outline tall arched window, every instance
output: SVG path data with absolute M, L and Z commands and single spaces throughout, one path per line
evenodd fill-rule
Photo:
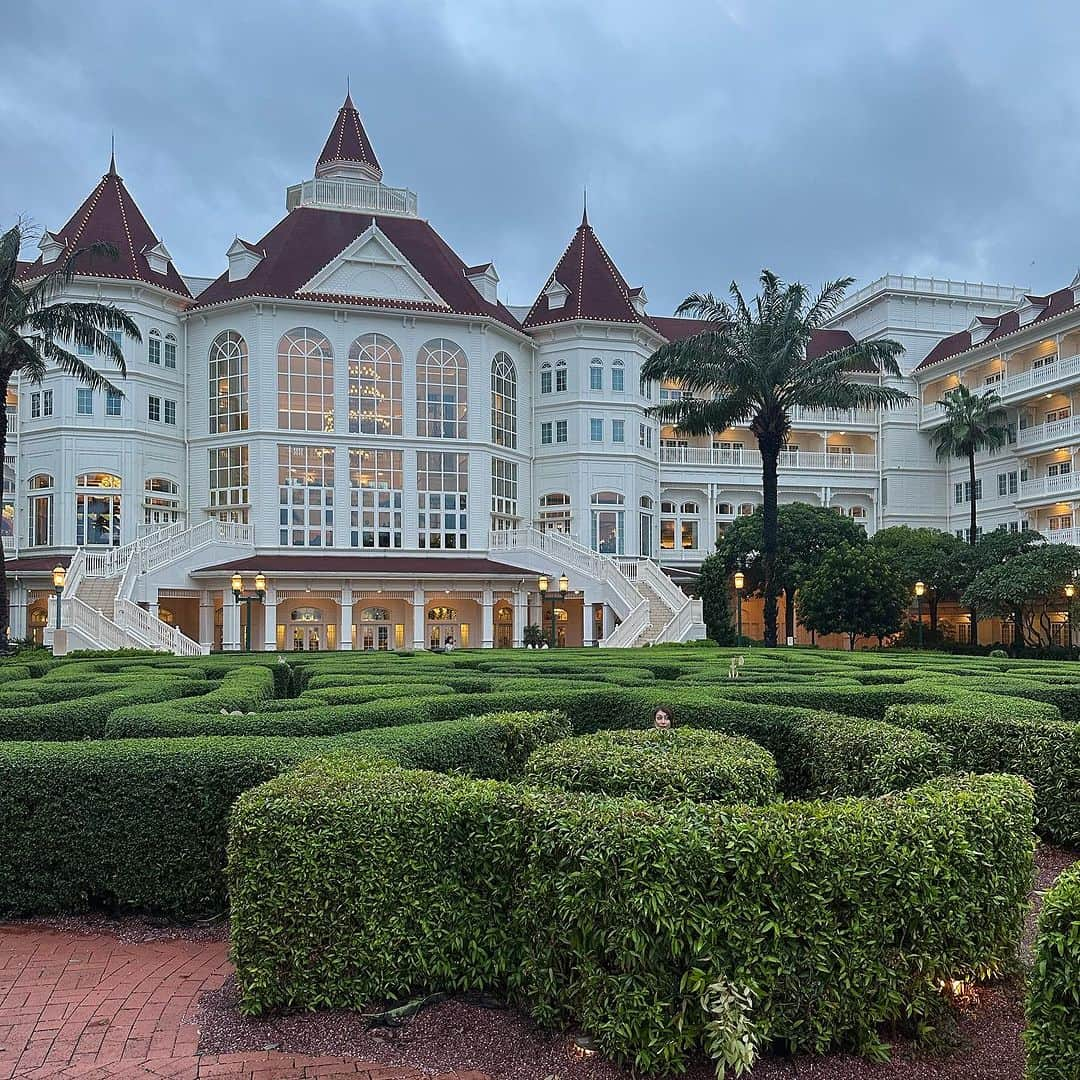
M 148 339 L 148 363 L 161 365 L 162 344 L 161 333 L 155 329 L 150 329 Z
M 625 373 L 624 362 L 620 359 L 613 360 L 611 380 L 611 389 L 616 392 L 623 392 L 625 388 L 625 382 L 624 375 Z
M 461 348 L 448 339 L 438 338 L 428 342 L 421 347 L 417 360 L 417 433 L 419 437 L 462 438 L 467 437 L 467 357 Z
M 333 355 L 331 344 L 324 334 L 309 327 L 300 327 L 289 331 L 280 338 L 278 349 L 278 427 L 285 430 L 320 431 L 330 432 L 334 430 Z
M 592 548 L 601 554 L 620 555 L 624 553 L 624 524 L 625 512 L 623 508 L 626 499 L 622 494 L 610 491 L 602 491 L 592 494 Z
M 151 527 L 162 527 L 180 520 L 181 512 L 179 486 L 176 482 L 164 477 L 151 477 L 146 480 L 144 495 L 144 525 Z
M 603 389 L 603 361 L 598 357 L 593 357 L 590 363 L 590 390 L 597 391 Z
M 121 546 L 121 477 L 107 473 L 83 473 L 76 478 L 76 544 L 95 546 Z
M 648 559 L 652 556 L 653 538 L 653 515 L 654 501 L 649 495 L 642 495 L 639 499 L 639 555 Z
M 552 393 L 552 370 L 550 362 L 545 362 L 541 365 L 540 374 L 540 390 L 541 394 Z
M 506 352 L 498 352 L 493 359 L 491 370 L 491 408 L 492 440 L 495 444 L 514 449 L 517 445 L 516 421 L 517 417 L 517 391 L 516 370 L 511 358 Z
M 249 425 L 248 410 L 248 348 L 245 340 L 239 333 L 229 330 L 218 335 L 210 346 L 209 355 L 209 430 L 211 434 L 247 429 Z
M 53 475 L 43 473 L 32 476 L 29 481 L 29 488 L 32 493 L 29 500 L 29 520 L 28 543 L 30 547 L 47 546 L 53 544 L 54 512 L 54 496 L 52 492 L 54 481 Z
M 359 336 L 350 347 L 348 356 L 349 384 L 349 432 L 354 433 L 380 435 L 402 435 L 402 355 L 397 345 L 386 335 L 372 333 Z

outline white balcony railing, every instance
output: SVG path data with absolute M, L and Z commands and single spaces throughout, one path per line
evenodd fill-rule
M 1040 477 L 1021 482 L 1019 494 L 1021 499 L 1037 498 L 1042 497 L 1051 498 L 1075 493 L 1080 491 L 1080 472 L 1061 475 Z
M 1080 415 L 1079 415 L 1019 429 L 1017 441 L 1018 446 L 1028 446 L 1046 443 L 1057 443 L 1071 438 L 1080 432 Z
M 760 472 L 762 465 L 760 453 L 755 450 L 732 450 L 712 448 L 663 446 L 660 450 L 660 464 L 676 465 L 745 468 Z M 877 469 L 877 458 L 876 454 L 815 452 L 801 451 L 781 451 L 778 464 L 781 470 L 800 469 L 827 471 L 872 471 Z
M 860 425 L 877 425 L 878 415 L 874 410 L 854 409 L 809 409 L 801 407 L 792 408 L 791 416 L 792 422 L 851 426 Z
M 1080 545 L 1080 529 L 1073 528 L 1054 530 L 1039 530 L 1042 536 L 1050 543 L 1064 544 L 1068 544 L 1076 546 Z
M 18 410 L 17 406 L 7 405 L 5 409 L 7 425 L 7 435 L 12 435 L 18 432 Z
M 322 209 L 381 212 L 390 214 L 415 217 L 418 213 L 417 195 L 409 189 L 388 187 L 376 182 L 345 178 L 316 178 L 287 188 L 287 210 L 292 210 L 299 207 L 312 207 Z

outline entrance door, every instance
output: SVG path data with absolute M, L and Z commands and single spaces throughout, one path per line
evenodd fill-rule
M 364 623 L 357 626 L 357 648 L 364 651 L 388 651 L 390 647 L 390 625 L 383 623 Z
M 309 623 L 291 623 L 288 637 L 293 651 L 322 651 L 326 646 L 323 627 L 319 625 L 313 625 Z

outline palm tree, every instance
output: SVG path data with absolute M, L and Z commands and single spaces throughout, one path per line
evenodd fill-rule
M 39 277 L 22 285 L 18 279 L 18 252 L 32 234 L 21 221 L 0 236 L 0 398 L 6 401 L 11 378 L 17 374 L 32 385 L 41 383 L 51 365 L 96 390 L 117 390 L 106 377 L 66 348 L 64 342 L 88 348 L 113 360 L 123 376 L 126 369 L 121 349 L 106 332 L 118 330 L 141 342 L 139 330 L 128 314 L 111 304 L 64 301 L 61 297 L 77 273 L 80 261 L 85 257 L 102 256 L 117 258 L 117 250 L 109 244 L 95 244 L 75 251 Z M 8 651 L 9 603 L 5 561 L 0 544 L 0 652 Z M 0 461 L 6 452 L 7 418 L 6 410 L 0 411 Z
M 760 276 L 761 294 L 748 305 L 735 282 L 730 286 L 731 304 L 708 294 L 693 294 L 681 303 L 677 313 L 708 321 L 709 327 L 694 336 L 662 346 L 646 362 L 641 375 L 649 380 L 674 380 L 694 396 L 650 409 L 651 414 L 691 435 L 719 433 L 734 425 L 747 422 L 757 441 L 762 460 L 763 518 L 762 582 L 766 646 L 777 645 L 777 471 L 779 455 L 790 431 L 792 408 L 872 408 L 894 406 L 910 399 L 901 389 L 856 381 L 853 375 L 868 369 L 899 377 L 897 358 L 904 348 L 894 340 L 880 339 L 855 343 L 811 359 L 807 353 L 814 335 L 835 312 L 853 279 L 845 278 L 826 284 L 814 299 L 802 283 L 786 284 L 767 269 Z
M 938 460 L 945 461 L 954 457 L 967 460 L 969 477 L 970 521 L 968 536 L 969 544 L 975 545 L 977 541 L 977 512 L 975 456 L 981 450 L 997 450 L 1007 443 L 1009 435 L 1007 414 L 996 391 L 977 395 L 961 383 L 938 402 L 945 411 L 945 424 L 932 436 Z M 976 609 L 971 608 L 971 643 L 978 645 L 978 626 Z

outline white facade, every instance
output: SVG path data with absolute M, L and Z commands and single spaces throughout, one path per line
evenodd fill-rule
M 386 185 L 366 139 L 349 161 L 340 128 L 356 114 L 347 100 L 313 179 L 288 189 L 287 217 L 257 243 L 234 240 L 220 279 L 185 278 L 190 298 L 162 284 L 162 246 L 132 253 L 132 275 L 77 277 L 72 296 L 112 301 L 133 315 L 143 339 L 122 342 L 128 370 L 120 400 L 89 392 L 58 372 L 9 401 L 3 544 L 13 573 L 13 636 L 42 636 L 50 566 L 78 551 L 66 596 L 131 629 L 148 614 L 142 637 L 158 643 L 158 616 L 204 648 L 246 645 L 246 630 L 229 588 L 229 567 L 266 573 L 270 587 L 254 608 L 252 647 L 387 648 L 521 644 L 527 623 L 550 624 L 550 606 L 537 594 L 536 572 L 569 573 L 571 595 L 558 607 L 557 636 L 571 645 L 615 637 L 621 645 L 689 636 L 695 618 L 654 562 L 689 570 L 711 551 L 726 524 L 760 504 L 760 463 L 750 431 L 738 429 L 699 441 L 659 427 L 646 410 L 680 390 L 641 384 L 640 368 L 676 323 L 647 317 L 643 290 L 628 288 L 585 220 L 528 315 L 499 306 L 494 266 L 465 267 L 420 217 L 416 194 Z M 955 466 L 936 463 L 928 437 L 947 377 L 981 380 L 984 367 L 1023 377 L 1006 397 L 1020 428 L 1018 446 L 981 464 L 985 527 L 1029 525 L 1072 537 L 1075 488 L 1059 467 L 1080 445 L 1069 419 L 1080 365 L 1080 312 L 1028 326 L 1002 350 L 984 344 L 952 361 L 913 371 L 933 347 L 980 317 L 995 317 L 1025 301 L 1020 289 L 889 276 L 853 295 L 833 324 L 857 337 L 890 336 L 906 345 L 903 383 L 922 403 L 894 412 L 799 413 L 780 463 L 780 499 L 833 507 L 874 529 L 896 523 L 962 528 L 967 507 L 954 501 Z M 130 547 L 168 525 L 171 547 Z M 116 581 L 103 600 L 86 584 L 97 577 Z M 1063 362 L 1027 374 L 1052 347 Z M 314 266 L 296 269 L 319 243 L 330 244 Z M 97 644 L 116 633 L 99 623 Z M 566 280 L 580 252 L 580 276 Z

